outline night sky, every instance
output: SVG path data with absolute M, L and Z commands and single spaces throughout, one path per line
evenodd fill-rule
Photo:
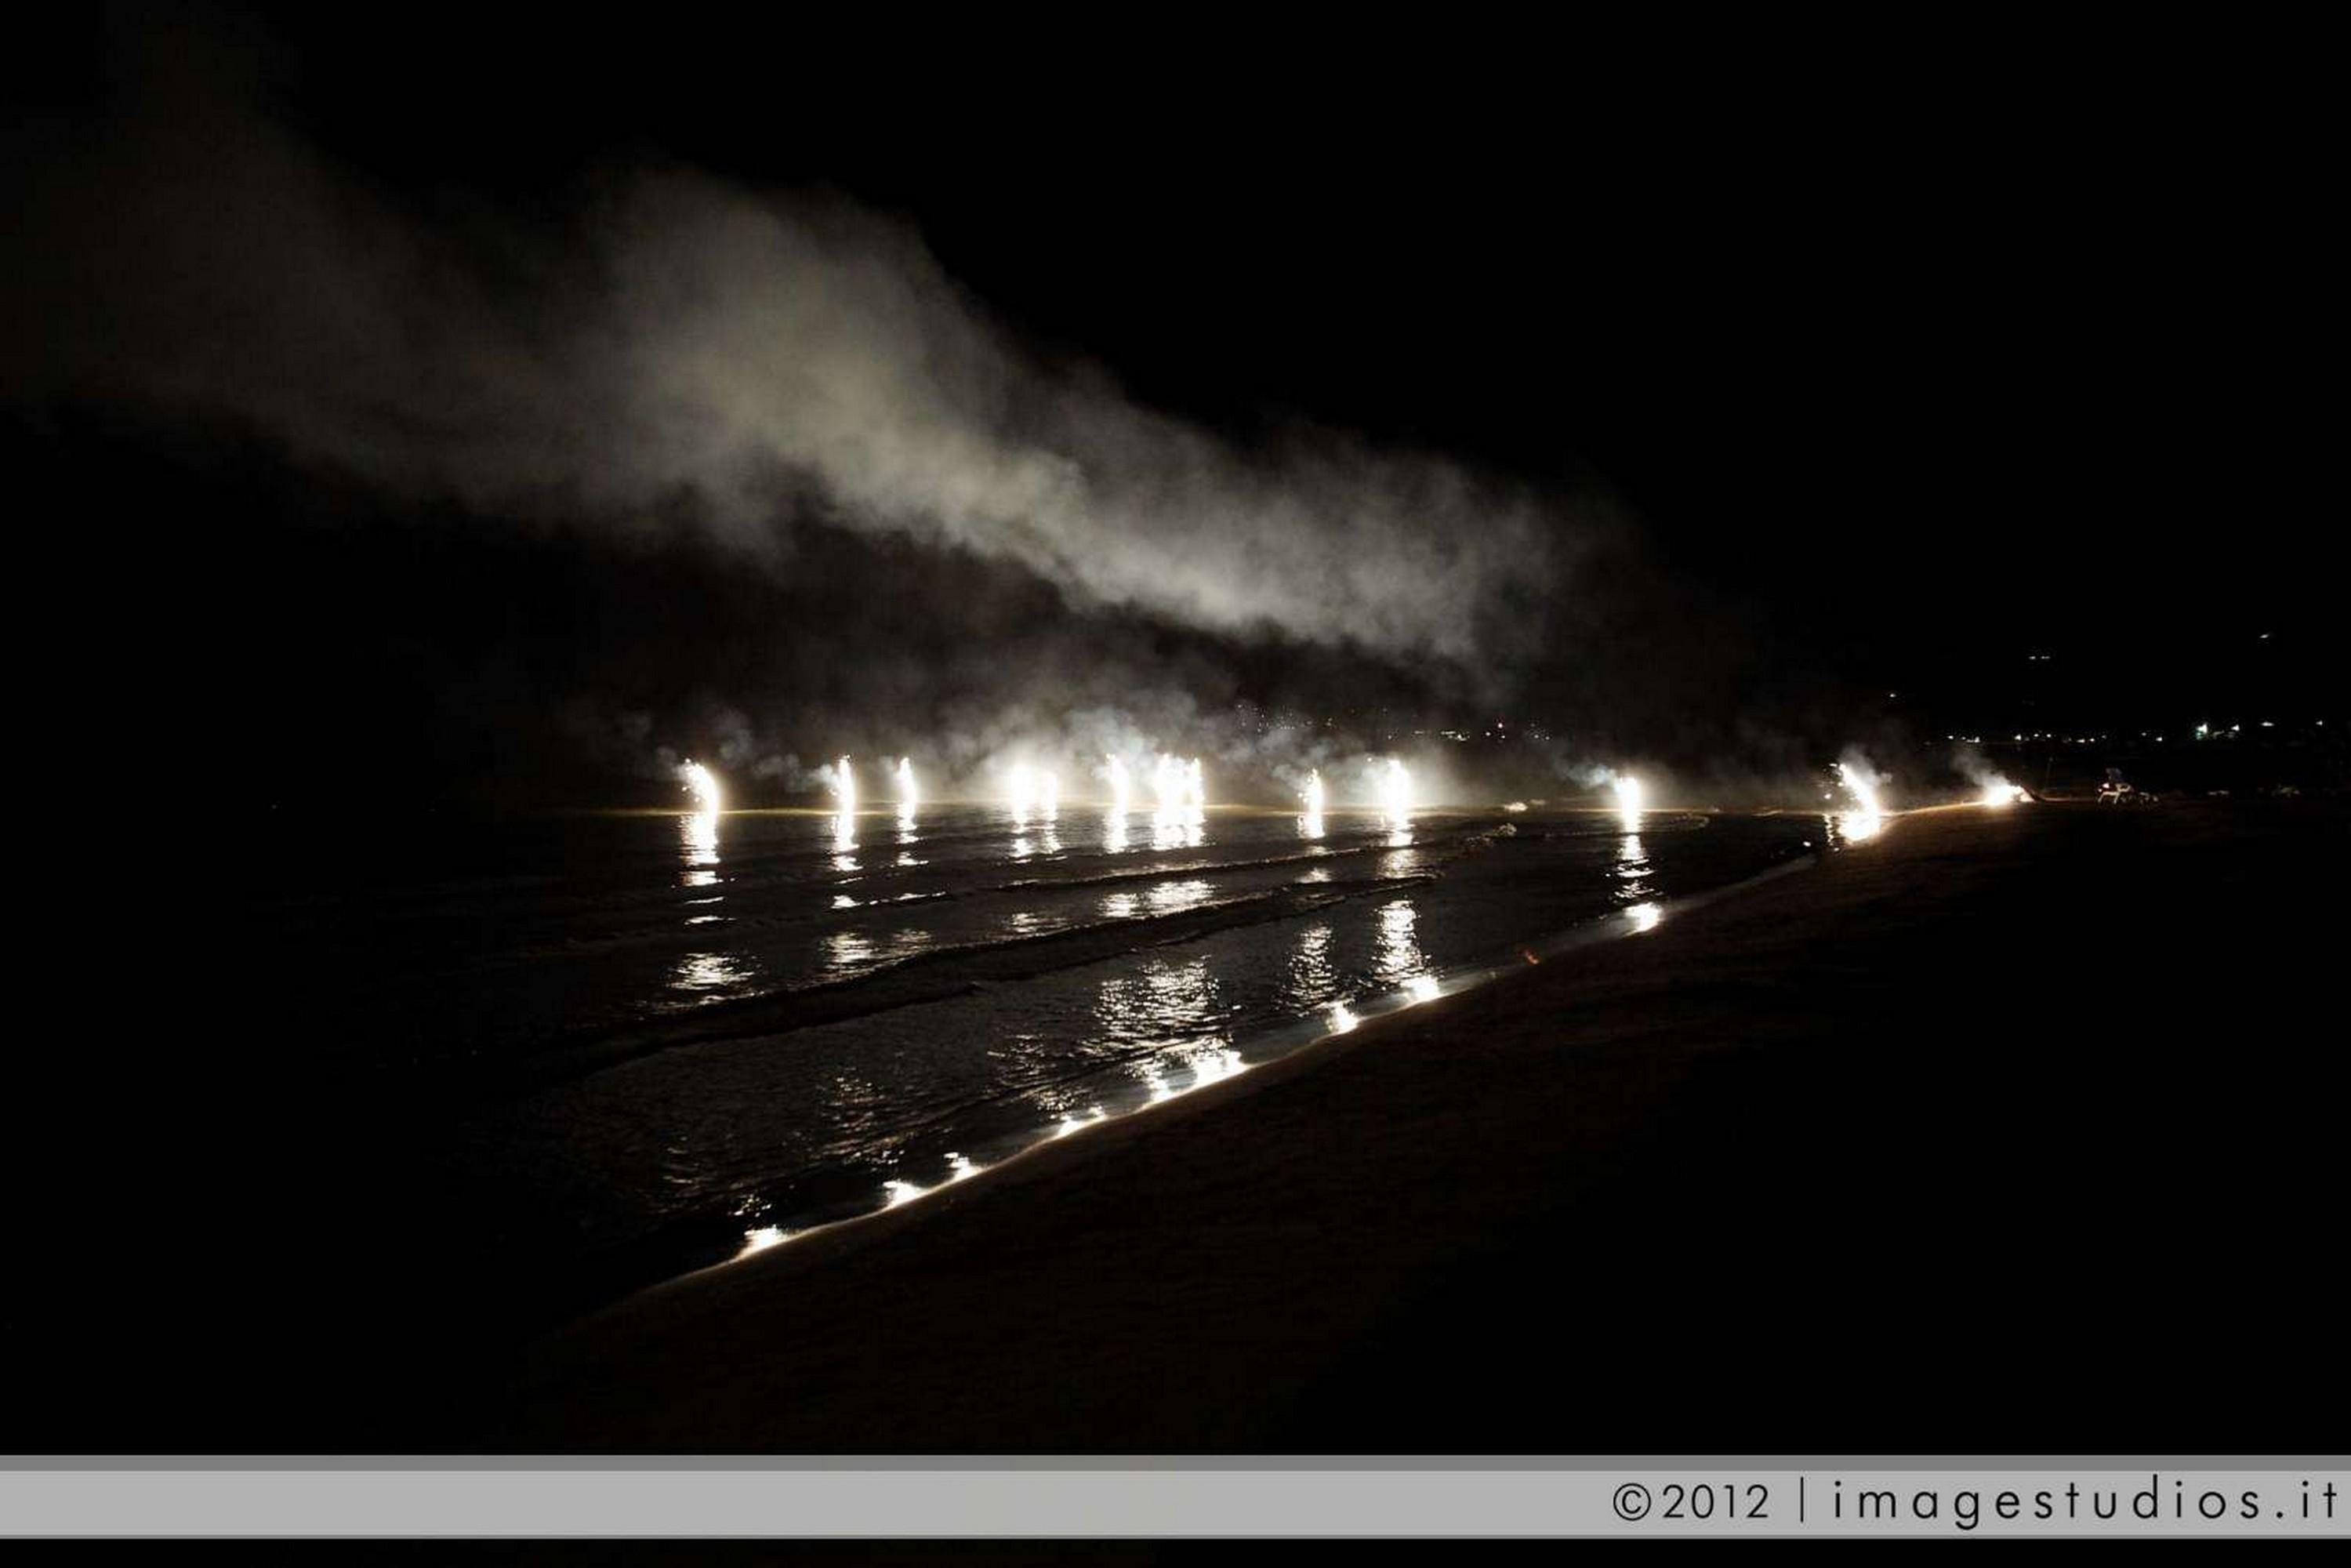
M 1546 728 L 1561 761 L 1633 755 L 1730 774 L 1813 767 L 1855 738 L 1896 750 L 1954 730 L 2311 720 L 2340 710 L 2332 475 L 2318 456 L 2340 333 L 2316 62 L 2228 54 L 2193 37 L 1763 29 L 1637 39 L 1613 29 L 1276 33 L 1263 16 L 1083 20 L 1037 29 L 665 10 L 626 22 L 424 6 L 392 14 L 110 11 L 19 37 L 8 69 L 8 391 L 0 415 L 34 576 L 78 610 L 80 683 L 43 698 L 45 726 L 89 737 L 111 768 L 234 783 L 256 750 L 329 768 L 351 791 L 591 804 L 659 780 L 664 748 L 761 765 L 779 793 L 831 752 L 935 748 L 963 761 L 1078 710 L 1171 733 L 1245 703 L 1383 728 L 1499 718 Z

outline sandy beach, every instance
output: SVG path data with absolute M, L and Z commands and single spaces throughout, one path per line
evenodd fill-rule
M 1917 812 L 1820 865 L 1345 1035 L 1146 1113 L 1051 1145 L 916 1203 L 642 1293 L 539 1344 L 474 1446 L 529 1451 L 1098 1452 L 2029 1451 L 2323 1448 L 2347 1391 L 2339 1353 L 2342 1067 L 2332 925 L 2283 918 L 2340 878 L 2347 840 L 2337 807 L 2252 801 L 2118 811 L 2075 805 Z

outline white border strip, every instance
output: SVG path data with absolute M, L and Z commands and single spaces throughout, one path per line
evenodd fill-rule
M 1920 1534 L 2308 1536 L 2351 1535 L 2351 1469 L 2198 1470 L 2160 1467 L 2107 1471 L 2063 1461 L 2049 1470 L 1690 1470 L 1687 1459 L 1668 1467 L 1565 1470 L 1291 1469 L 683 1470 L 613 1469 L 10 1470 L 0 1473 L 0 1535 L 26 1536 L 1103 1538 Z M 2223 1517 L 2199 1517 L 2197 1500 L 2210 1492 L 2227 1499 Z M 2035 1496 L 2065 1499 L 2048 1516 L 2035 1517 Z M 2004 1519 L 1995 1500 L 2007 1492 L 2024 1500 Z M 1864 1494 L 1897 1500 L 1864 1516 Z M 2145 1494 L 2156 1513 L 2145 1518 L 2128 1500 Z M 1708 1488 L 1707 1516 L 1693 1512 L 1698 1486 Z

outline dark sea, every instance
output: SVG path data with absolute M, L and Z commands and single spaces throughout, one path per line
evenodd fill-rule
M 1000 806 L 881 807 L 848 816 L 807 811 L 576 814 L 491 821 L 280 822 L 265 829 L 242 951 L 277 1056 L 302 1086 L 300 1178 L 315 1195 L 346 1189 L 355 1239 L 377 1227 L 398 1238 L 403 1290 L 441 1273 L 457 1289 L 532 1296 L 542 1311 L 568 1311 L 937 1188 L 1028 1147 L 1232 1076 L 1322 1037 L 1584 941 L 1640 938 L 1684 902 L 1822 852 L 1837 831 L 1822 817 L 1520 810 L 1293 813 L 1226 809 L 1113 816 L 1099 805 L 1017 814 Z

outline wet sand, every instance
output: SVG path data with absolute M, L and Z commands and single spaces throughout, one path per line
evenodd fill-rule
M 1050 1145 L 927 1199 L 639 1295 L 538 1346 L 478 1446 L 533 1451 L 1040 1452 L 2313 1451 L 2340 1441 L 2344 1069 L 2337 962 L 2346 819 L 2328 802 L 2243 803 L 2128 811 L 2065 805 L 1918 812 L 1823 864 L 1330 1041 L 1131 1119 Z

